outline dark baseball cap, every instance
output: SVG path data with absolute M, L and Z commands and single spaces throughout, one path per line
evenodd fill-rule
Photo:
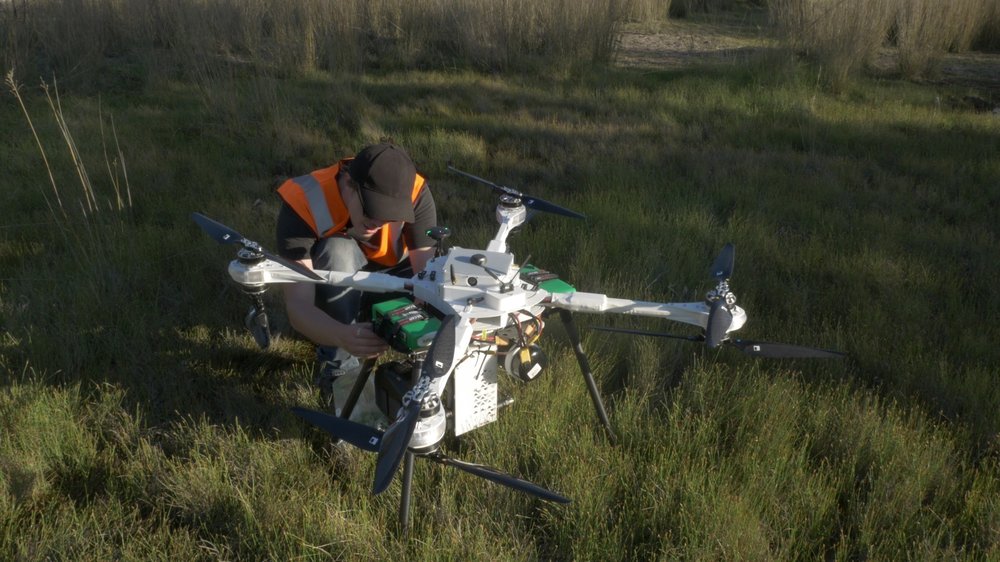
M 412 194 L 416 173 L 415 165 L 404 149 L 390 143 L 381 143 L 366 147 L 349 163 L 348 172 L 352 179 L 358 184 L 365 215 L 375 220 L 414 222 L 414 214 Z

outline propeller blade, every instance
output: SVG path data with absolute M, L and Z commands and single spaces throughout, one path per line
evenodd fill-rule
M 787 344 L 753 341 L 736 339 L 729 342 L 747 355 L 758 357 L 775 358 L 829 358 L 842 359 L 848 357 L 846 353 L 835 351 Z
M 190 216 L 208 235 L 221 244 L 245 244 L 246 240 L 240 233 L 199 213 L 195 212 Z
M 423 456 L 431 461 L 458 469 L 485 479 L 540 498 L 549 501 L 566 504 L 571 502 L 570 499 L 525 480 L 507 474 L 487 466 L 454 459 L 437 452 Z
M 555 204 L 535 197 L 529 196 L 513 188 L 496 184 L 490 181 L 457 169 L 448 164 L 447 170 L 490 187 L 497 193 L 501 195 L 507 195 L 519 199 L 525 207 L 533 210 L 551 213 L 572 218 L 585 219 L 586 216 Z
M 252 306 L 245 317 L 244 324 L 258 345 L 262 349 L 266 349 L 270 346 L 271 340 L 268 317 L 266 311 L 261 307 Z
M 724 247 L 711 266 L 711 274 L 714 279 L 721 281 L 731 278 L 733 273 L 734 267 L 735 250 L 733 243 L 727 243 Z
M 190 217 L 213 239 L 222 244 L 240 244 L 248 248 L 261 253 L 266 258 L 282 265 L 308 278 L 319 281 L 324 281 L 323 277 L 301 264 L 266 251 L 257 243 L 245 238 L 238 232 L 199 213 L 195 212 Z
M 449 164 L 447 170 L 454 173 L 490 187 L 497 193 L 501 195 L 509 195 L 515 197 L 520 198 L 524 195 L 515 189 L 506 186 L 502 186 L 485 179 L 457 169 Z
M 361 449 L 373 452 L 379 451 L 379 445 L 384 436 L 382 432 L 368 426 L 324 413 L 297 407 L 293 407 L 292 412 L 307 422 L 320 428 L 336 438 L 341 439 Z
M 640 330 L 616 328 L 604 327 L 593 327 L 594 330 L 609 332 L 646 336 L 669 338 L 698 342 L 705 341 L 705 337 L 701 335 L 691 336 L 678 335 L 656 332 Z
M 547 201 L 534 197 L 520 197 L 524 206 L 530 209 L 578 219 L 586 219 L 585 215 L 568 209 Z
M 379 446 L 373 486 L 373 494 L 379 494 L 388 488 L 404 457 L 418 421 L 421 405 L 418 400 L 411 400 L 400 412 L 399 416 L 386 431 Z
M 389 486 L 405 455 L 420 415 L 422 396 L 412 396 L 407 404 L 401 409 L 400 414 L 386 432 L 379 447 L 373 489 L 374 494 L 381 493 Z M 423 363 L 421 377 L 413 388 L 428 387 L 432 381 L 448 374 L 451 370 L 456 353 L 456 330 L 460 327 L 458 323 L 459 317 L 451 314 L 442 323 Z
M 451 370 L 456 353 L 456 330 L 459 317 L 455 315 L 449 315 L 443 321 L 431 345 L 423 364 L 422 376 L 429 376 L 433 380 L 445 375 Z
M 319 281 L 325 281 L 325 278 L 324 278 L 311 269 L 299 263 L 269 252 L 265 250 L 261 250 L 261 253 L 268 259 L 280 264 L 305 277 Z
M 724 340 L 728 329 L 731 324 L 733 317 L 731 312 L 726 308 L 724 299 L 718 299 L 712 303 L 708 318 L 705 339 L 708 348 L 713 349 L 717 348 Z

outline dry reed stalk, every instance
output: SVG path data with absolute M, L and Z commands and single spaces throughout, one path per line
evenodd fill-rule
M 67 214 L 63 205 L 56 182 L 43 145 L 42 144 L 35 128 L 33 122 L 20 93 L 20 89 L 14 77 L 14 70 L 12 67 L 6 75 L 6 84 L 11 92 L 17 100 L 28 124 L 40 153 L 49 178 L 53 193 L 56 199 L 61 214 L 66 218 Z M 52 215 L 55 217 L 56 213 L 48 198 L 43 192 L 42 194 Z

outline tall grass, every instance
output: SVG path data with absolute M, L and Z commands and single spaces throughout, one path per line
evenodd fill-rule
M 46 213 L 26 212 L 10 228 L 35 225 L 40 234 L 36 239 L 52 249 L 58 248 L 59 259 L 53 259 L 41 275 L 27 282 L 31 296 L 22 307 L 4 309 L 7 325 L 27 327 L 17 338 L 22 347 L 40 350 L 72 370 L 85 362 L 95 339 L 106 338 L 112 352 L 127 355 L 127 348 L 103 330 L 117 323 L 124 328 L 131 318 L 121 310 L 106 306 L 108 300 L 126 290 L 131 281 L 120 268 L 135 257 L 134 239 L 128 234 L 133 228 L 133 198 L 126 162 L 113 116 L 104 113 L 99 103 L 94 120 L 98 128 L 84 144 L 79 143 L 56 84 L 41 83 L 42 97 L 22 94 L 23 86 L 16 82 L 13 72 L 7 72 L 6 81 L 7 92 L 14 98 L 29 131 L 47 181 L 36 185 L 34 192 L 44 200 Z M 40 122 L 28 103 L 43 100 L 48 119 Z M 87 160 L 101 157 L 102 175 L 93 175 Z M 56 288 L 68 284 L 74 287 L 73 296 L 59 299 Z
M 672 0 L 634 0 L 628 3 L 624 16 L 626 21 L 637 22 L 643 22 L 666 20 L 673 4 Z
M 32 73 L 57 71 L 65 80 L 78 71 L 108 68 L 108 58 L 142 58 L 165 71 L 204 72 L 206 67 L 254 63 L 281 75 L 312 70 L 350 71 L 373 67 L 470 66 L 486 70 L 530 66 L 559 66 L 610 58 L 617 28 L 630 4 L 625 0 L 588 0 L 570 3 L 560 0 L 416 0 L 348 0 L 334 4 L 321 0 L 230 0 L 158 2 L 139 0 L 93 0 L 85 2 L 39 0 L 28 3 L 6 2 L 0 5 L 0 62 Z
M 898 51 L 898 69 L 907 76 L 921 77 L 933 72 L 936 65 L 947 52 L 966 50 L 977 38 L 996 32 L 996 3 L 988 0 L 957 0 L 953 1 L 923 0 L 771 0 L 767 6 L 777 27 L 793 49 L 820 62 L 830 84 L 843 85 L 849 77 L 870 66 L 883 47 L 891 45 Z
M 984 17 L 978 33 L 973 40 L 972 47 L 981 50 L 989 50 L 995 52 L 1000 51 L 1000 4 L 993 3 L 991 8 L 989 7 L 985 10 Z
M 769 4 L 770 13 L 778 28 L 794 50 L 819 60 L 828 81 L 833 84 L 844 84 L 849 76 L 856 73 L 872 62 L 879 48 L 884 44 L 888 31 L 894 22 L 897 14 L 896 0 L 772 0 Z
M 967 49 L 977 35 L 989 22 L 989 16 L 997 4 L 980 0 L 961 0 L 945 2 L 930 0 L 912 0 L 900 3 L 895 28 L 895 43 L 898 49 L 900 70 L 907 76 L 921 76 L 934 71 L 934 66 L 946 52 L 951 50 L 962 51 Z
M 621 23 L 680 17 L 689 12 L 734 9 L 738 1 L 588 0 L 568 4 L 563 0 L 391 0 L 338 2 L 335 9 L 324 0 L 180 0 L 168 3 L 139 0 L 39 1 L 0 3 L 0 64 L 17 69 L 19 79 L 57 73 L 66 84 L 82 88 L 143 88 L 154 76 L 197 78 L 208 85 L 218 77 L 249 72 L 281 77 L 317 71 L 353 71 L 376 68 L 472 68 L 483 70 L 554 68 L 611 59 Z M 964 50 L 974 43 L 987 46 L 998 35 L 998 8 L 988 0 L 873 0 L 774 0 L 766 3 L 778 28 L 792 48 L 820 61 L 830 83 L 840 84 L 871 63 L 881 47 L 891 42 L 899 51 L 899 68 L 909 76 L 925 76 L 947 50 Z

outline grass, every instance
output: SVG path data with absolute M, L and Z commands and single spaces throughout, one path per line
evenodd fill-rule
M 541 75 L 485 74 L 466 71 L 386 71 L 353 76 L 313 70 L 293 79 L 244 72 L 193 82 L 153 74 L 97 97 L 85 89 L 61 91 L 62 118 L 78 149 L 100 211 L 82 215 L 80 176 L 45 98 L 31 84 L 21 89 L 68 217 L 45 206 L 52 187 L 36 143 L 14 96 L 0 97 L 3 161 L 0 220 L 0 556 L 9 559 L 622 559 L 994 559 L 1000 556 L 1000 392 L 996 387 L 998 242 L 994 216 L 1000 192 L 1000 127 L 993 116 L 952 109 L 938 100 L 973 93 L 964 88 L 861 79 L 835 94 L 816 87 L 815 74 L 800 68 L 753 65 L 668 71 L 574 68 Z M 296 421 L 289 407 L 314 404 L 309 346 L 285 332 L 273 349 L 261 353 L 239 324 L 249 303 L 224 273 L 231 255 L 202 234 L 187 216 L 199 210 L 270 246 L 280 177 L 307 172 L 384 135 L 408 147 L 432 183 L 442 219 L 462 246 L 482 245 L 494 230 L 489 192 L 445 172 L 445 162 L 588 214 L 586 223 L 542 216 L 511 241 L 514 252 L 561 274 L 581 290 L 652 300 L 698 300 L 707 288 L 707 265 L 726 240 L 738 247 L 734 289 L 751 317 L 741 337 L 842 349 L 852 355 L 845 363 L 749 360 L 730 350 L 711 352 L 681 343 L 610 337 L 585 330 L 597 323 L 663 329 L 662 323 L 607 317 L 579 319 L 620 444 L 608 444 L 557 322 L 542 340 L 552 367 L 531 386 L 506 385 L 517 401 L 498 421 L 451 446 L 457 457 L 498 467 L 563 492 L 575 501 L 568 507 L 549 505 L 427 462 L 417 465 L 411 537 L 394 536 L 398 483 L 378 498 L 370 495 L 373 457 L 329 450 L 325 437 Z M 127 170 L 132 206 L 103 205 L 115 199 L 115 160 Z M 98 142 L 113 117 L 121 155 Z M 268 300 L 281 326 L 280 303 Z

